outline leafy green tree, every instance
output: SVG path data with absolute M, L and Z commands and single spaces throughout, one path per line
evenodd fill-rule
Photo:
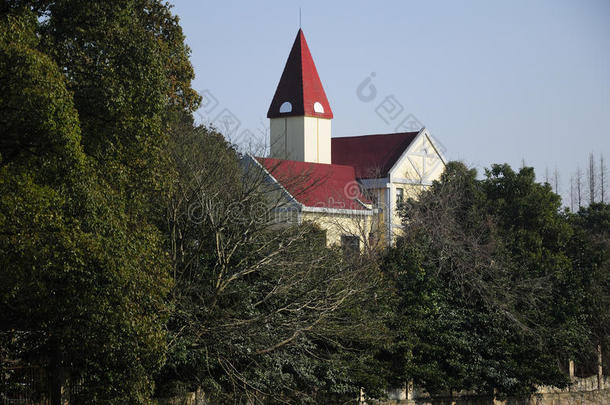
M 395 280 L 400 300 L 393 326 L 396 333 L 394 374 L 404 380 L 412 379 L 432 392 L 445 392 L 465 389 L 493 395 L 529 393 L 539 384 L 563 386 L 568 382 L 557 365 L 559 350 L 572 343 L 567 337 L 583 332 L 573 320 L 575 306 L 560 297 L 572 284 L 568 278 L 571 263 L 566 256 L 566 244 L 570 237 L 570 229 L 560 211 L 559 199 L 548 187 L 535 183 L 532 169 L 526 168 L 515 174 L 508 166 L 493 166 L 484 180 L 476 180 L 476 172 L 458 163 L 450 163 L 440 180 L 420 195 L 418 201 L 410 201 L 403 210 L 405 234 L 388 254 L 384 267 Z
M 140 215 L 145 219 L 161 215 L 155 202 L 159 194 L 166 191 L 168 174 L 171 170 L 164 158 L 168 140 L 167 123 L 170 115 L 176 111 L 193 112 L 199 102 L 199 95 L 189 86 L 194 74 L 188 58 L 190 51 L 184 43 L 184 37 L 177 17 L 172 14 L 169 5 L 157 0 L 82 1 L 61 0 L 57 1 L 8 1 L 9 4 L 26 5 L 36 11 L 40 22 L 37 30 L 41 38 L 39 49 L 50 55 L 68 79 L 67 86 L 72 93 L 81 124 L 82 142 L 86 154 L 92 157 L 95 171 L 125 198 L 126 206 L 131 215 Z
M 495 165 L 487 173 L 487 179 L 482 183 L 490 202 L 488 206 L 493 215 L 498 219 L 503 239 L 518 265 L 512 277 L 543 280 L 547 287 L 536 294 L 538 302 L 528 306 L 533 310 L 528 312 L 525 303 L 521 309 L 530 321 L 538 325 L 538 333 L 547 348 L 556 357 L 565 360 L 565 354 L 572 353 L 577 349 L 584 332 L 578 317 L 581 288 L 580 282 L 572 270 L 572 265 L 569 255 L 569 244 L 573 231 L 561 209 L 561 198 L 552 191 L 550 185 L 535 183 L 535 175 L 532 168 L 522 168 L 519 172 L 515 172 L 507 165 Z
M 610 205 L 602 203 L 597 203 L 581 209 L 576 213 L 570 215 L 570 222 L 574 230 L 569 251 L 572 260 L 574 277 L 578 278 L 581 288 L 576 291 L 580 299 L 578 305 L 580 318 L 587 331 L 587 339 L 583 339 L 579 356 L 574 357 L 578 364 L 597 365 L 597 347 L 606 354 L 610 349 L 610 229 Z
M 25 10 L 17 8 L 1 16 L 0 43 L 0 120 L 3 135 L 0 144 L 0 311 L 2 365 L 38 366 L 48 370 L 51 379 L 62 385 L 70 378 L 80 387 L 83 403 L 144 403 L 153 391 L 152 374 L 162 365 L 165 350 L 164 319 L 167 315 L 167 304 L 164 299 L 170 285 L 159 231 L 127 214 L 126 201 L 99 176 L 82 148 L 79 116 L 68 87 L 69 80 L 52 59 L 38 50 L 38 18 Z

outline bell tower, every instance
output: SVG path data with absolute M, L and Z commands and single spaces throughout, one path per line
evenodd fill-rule
M 275 158 L 318 163 L 331 163 L 331 121 L 333 115 L 302 30 L 299 29 L 266 117 L 270 118 L 270 157 Z

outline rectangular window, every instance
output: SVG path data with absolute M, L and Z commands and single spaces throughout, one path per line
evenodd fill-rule
M 401 188 L 397 188 L 396 191 L 396 202 L 397 208 L 400 208 L 404 201 L 404 190 Z
M 327 244 L 327 231 L 321 229 L 315 234 L 317 242 L 322 246 L 326 246 Z
M 341 244 L 344 254 L 349 257 L 350 256 L 356 255 L 360 253 L 360 240 L 358 236 L 350 235 L 341 235 Z

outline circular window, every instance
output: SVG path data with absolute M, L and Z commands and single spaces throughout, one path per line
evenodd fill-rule
M 324 113 L 324 109 L 321 103 L 317 102 L 315 102 L 314 105 L 314 112 L 319 113 Z
M 292 112 L 292 106 L 290 102 L 285 102 L 281 104 L 279 111 L 281 113 L 287 113 Z

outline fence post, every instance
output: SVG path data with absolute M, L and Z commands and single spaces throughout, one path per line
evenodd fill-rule
M 414 383 L 412 379 L 407 383 L 406 398 L 408 400 L 413 400 L 414 398 Z
M 602 366 L 602 349 L 601 344 L 598 344 L 597 347 L 598 368 L 597 372 L 598 388 L 600 390 L 604 389 L 603 364 Z
M 52 371 L 54 372 L 49 375 L 50 403 L 50 405 L 69 405 L 70 402 L 69 397 L 69 388 L 68 383 L 67 374 L 64 368 L 60 367 Z

